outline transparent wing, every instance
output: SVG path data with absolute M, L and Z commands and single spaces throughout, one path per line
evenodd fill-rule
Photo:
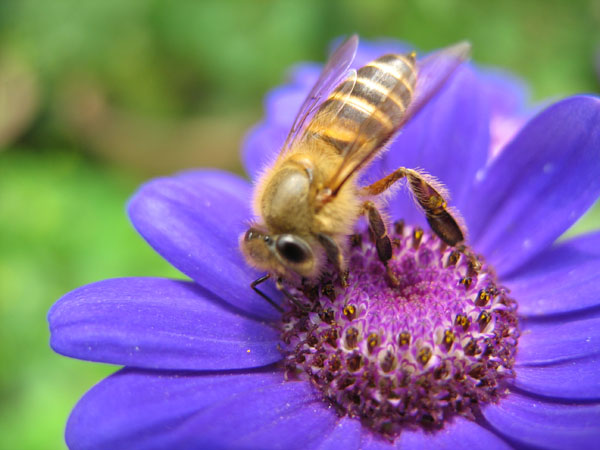
M 418 75 L 414 98 L 401 125 L 402 126 L 409 120 L 416 116 L 421 110 L 439 91 L 460 65 L 470 57 L 471 49 L 470 43 L 466 42 L 461 42 L 433 53 L 418 61 L 417 66 Z
M 306 124 L 311 121 L 308 119 L 317 111 L 320 104 L 347 74 L 349 68 L 355 56 L 358 44 L 358 35 L 353 35 L 346 40 L 333 52 L 325 66 L 319 78 L 311 90 L 300 108 L 288 135 L 281 150 L 280 155 L 286 152 L 293 144 Z
M 411 102 L 393 130 L 385 135 L 380 132 L 378 116 L 382 113 L 387 114 L 385 102 L 378 110 L 363 121 L 356 135 L 357 139 L 350 143 L 343 151 L 344 159 L 333 177 L 326 183 L 324 201 L 327 196 L 335 196 L 339 190 L 352 175 L 369 163 L 384 146 L 387 141 L 410 120 L 416 116 L 422 109 L 440 90 L 462 62 L 469 58 L 471 46 L 466 42 L 462 42 L 433 53 L 422 59 L 417 61 L 417 80 L 414 94 Z

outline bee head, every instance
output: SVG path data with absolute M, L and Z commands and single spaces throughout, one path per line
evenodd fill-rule
M 276 273 L 280 276 L 289 278 L 291 271 L 303 277 L 310 278 L 314 276 L 317 268 L 316 258 L 311 246 L 305 239 L 293 234 L 271 234 L 264 228 L 252 225 L 240 239 L 240 247 L 246 259 L 250 264 L 258 269 Z

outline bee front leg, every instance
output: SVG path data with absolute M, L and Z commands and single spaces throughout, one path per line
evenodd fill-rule
M 334 239 L 327 235 L 322 233 L 318 233 L 317 237 L 324 249 L 328 260 L 333 264 L 336 271 L 340 279 L 342 287 L 347 287 L 347 283 L 348 273 L 343 270 L 343 256 L 341 251 Z
M 253 281 L 250 285 L 252 289 L 270 304 L 276 309 L 280 312 L 283 312 L 283 309 L 267 295 L 265 293 L 258 289 L 258 285 L 268 280 L 272 276 L 269 274 L 267 274 Z
M 388 265 L 388 261 L 393 257 L 393 250 L 391 241 L 388 235 L 385 223 L 381 215 L 373 202 L 369 201 L 363 202 L 363 209 L 368 221 L 370 231 L 373 237 L 379 258 L 386 268 L 388 278 L 391 284 L 395 286 L 398 286 L 398 281 Z
M 292 293 L 287 290 L 281 278 L 276 281 L 277 288 L 283 293 L 285 297 L 289 300 L 303 313 L 307 313 L 311 311 L 311 307 L 307 305 L 302 304 L 299 299 L 295 297 Z

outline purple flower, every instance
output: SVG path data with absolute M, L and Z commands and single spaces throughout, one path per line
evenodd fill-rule
M 146 183 L 132 199 L 128 210 L 134 226 L 153 248 L 193 281 L 140 278 L 106 280 L 77 289 L 61 298 L 49 312 L 52 349 L 71 357 L 126 366 L 90 390 L 75 407 L 67 424 L 66 441 L 71 448 L 489 448 L 529 447 L 566 448 L 595 446 L 600 438 L 600 232 L 557 243 L 556 239 L 591 206 L 600 194 L 600 99 L 581 95 L 553 104 L 528 121 L 521 88 L 510 78 L 465 65 L 363 176 L 368 181 L 402 166 L 422 168 L 439 178 L 448 188 L 469 229 L 471 246 L 486 259 L 482 270 L 474 273 L 467 262 L 431 234 L 406 192 L 400 191 L 389 200 L 389 217 L 405 221 L 390 230 L 397 249 L 392 263 L 402 287 L 392 292 L 380 281 L 384 272 L 362 227 L 352 239 L 348 292 L 325 281 L 316 292 L 304 292 L 317 305 L 307 315 L 288 305 L 284 317 L 251 290 L 249 284 L 260 275 L 247 267 L 238 248 L 238 239 L 250 217 L 251 187 L 245 179 L 215 170 L 192 171 Z M 265 119 L 247 137 L 243 154 L 247 172 L 253 179 L 281 146 L 301 101 L 319 73 L 314 65 L 302 65 L 293 72 L 291 83 L 268 94 Z M 375 58 L 398 44 L 368 44 L 359 48 L 358 65 Z M 272 285 L 264 288 L 271 298 L 281 298 Z

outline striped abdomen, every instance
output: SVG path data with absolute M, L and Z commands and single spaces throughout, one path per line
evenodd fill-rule
M 416 82 L 415 53 L 405 55 L 386 55 L 364 66 L 338 86 L 321 106 L 307 130 L 312 137 L 320 140 L 342 153 L 352 144 L 371 148 L 381 146 L 398 128 L 411 101 Z

